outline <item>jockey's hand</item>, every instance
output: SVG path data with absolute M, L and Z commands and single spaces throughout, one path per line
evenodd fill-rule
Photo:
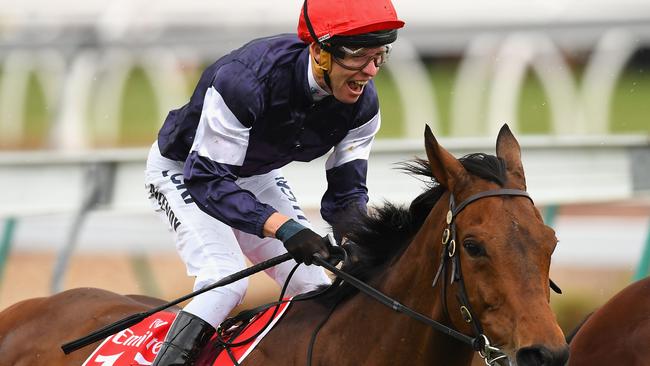
M 282 225 L 276 232 L 276 238 L 280 239 L 291 256 L 299 263 L 304 263 L 311 266 L 314 254 L 318 254 L 326 261 L 329 257 L 329 239 L 326 237 L 322 237 L 310 229 L 293 220 L 289 220 Z

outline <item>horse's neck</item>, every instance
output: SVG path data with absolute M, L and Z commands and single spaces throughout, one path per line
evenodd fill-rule
M 350 337 L 360 336 L 372 338 L 375 345 L 373 349 L 380 350 L 386 349 L 387 358 L 377 357 L 381 361 L 373 360 L 373 365 L 378 365 L 386 359 L 388 364 L 437 365 L 451 365 L 455 366 L 470 365 L 473 354 L 470 348 L 447 335 L 402 314 L 397 314 L 392 310 L 365 295 L 360 294 L 349 300 L 343 315 L 348 319 L 354 319 L 354 328 L 364 331 Z M 440 292 L 437 287 L 432 289 L 432 282 L 439 263 L 439 247 L 434 247 L 431 243 L 440 243 L 437 232 L 442 233 L 443 222 L 427 220 L 428 230 L 421 230 L 399 259 L 386 271 L 385 275 L 374 284 L 380 291 L 409 307 L 439 322 L 447 324 Z M 396 364 L 395 357 L 406 357 Z
M 440 263 L 440 253 L 441 249 L 437 244 L 441 242 L 442 233 L 444 226 L 443 220 L 428 220 L 405 252 L 388 271 L 385 279 L 380 286 L 381 291 L 392 296 L 403 304 L 438 322 L 447 326 L 451 326 L 445 313 L 440 286 L 432 287 L 433 279 Z M 428 352 L 433 365 L 470 365 L 473 354 L 470 348 L 438 330 L 425 326 L 421 326 L 426 332 L 421 332 L 416 336 L 428 338 L 417 352 Z M 402 323 L 419 323 L 418 321 L 398 315 L 394 321 Z M 445 278 L 441 278 L 437 281 L 445 281 Z
M 386 271 L 378 286 L 381 290 L 405 304 L 424 314 L 432 317 L 438 321 L 444 321 L 443 301 L 439 287 L 433 288 L 433 279 L 440 263 L 441 248 L 437 244 L 441 242 L 442 232 L 444 228 L 444 222 L 436 217 L 444 216 L 440 207 L 436 207 L 433 214 L 425 222 L 405 251 Z

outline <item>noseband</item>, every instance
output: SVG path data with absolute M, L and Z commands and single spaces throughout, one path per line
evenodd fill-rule
M 455 219 L 460 212 L 470 204 L 483 198 L 498 196 L 520 196 L 528 198 L 534 203 L 526 191 L 514 189 L 498 189 L 480 192 L 469 197 L 456 206 L 453 194 L 450 194 L 449 203 L 449 209 L 446 216 L 446 220 L 447 226 L 443 232 L 442 237 L 442 250 L 440 263 L 432 284 L 434 288 L 438 280 L 441 276 L 446 277 L 449 262 L 451 265 L 451 275 L 450 284 L 457 284 L 457 289 L 456 296 L 460 304 L 460 312 L 464 320 L 472 326 L 477 344 L 473 344 L 474 348 L 484 360 L 487 365 L 492 365 L 498 360 L 506 357 L 498 348 L 490 346 L 489 340 L 483 331 L 480 321 L 472 315 L 472 311 L 463 279 L 460 260 L 460 256 L 457 252 L 457 244 Z M 445 315 L 449 318 L 446 297 L 446 290 L 447 286 L 446 281 L 442 280 L 442 298 Z

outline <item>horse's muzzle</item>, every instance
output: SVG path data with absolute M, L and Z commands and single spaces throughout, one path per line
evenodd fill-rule
M 517 351 L 516 356 L 518 366 L 564 366 L 568 360 L 569 356 L 569 350 L 568 346 L 552 350 L 544 346 L 536 346 L 524 347 Z

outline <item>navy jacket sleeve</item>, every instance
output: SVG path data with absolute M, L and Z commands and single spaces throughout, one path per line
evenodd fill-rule
M 244 65 L 235 61 L 220 67 L 215 74 L 212 84 L 207 90 L 193 144 L 184 166 L 185 183 L 196 204 L 205 212 L 236 229 L 262 237 L 264 223 L 275 210 L 270 206 L 262 203 L 250 192 L 239 187 L 236 182 L 247 151 L 251 127 L 258 116 L 263 112 L 264 102 L 262 87 L 254 74 Z
M 366 180 L 368 164 L 367 162 L 374 138 L 380 126 L 380 112 L 364 124 L 349 131 L 342 141 L 336 146 L 326 162 L 326 176 L 328 183 L 328 187 L 321 201 L 321 216 L 330 224 L 335 224 L 338 215 L 350 209 L 358 209 L 365 212 L 368 199 L 368 190 L 366 184 Z

